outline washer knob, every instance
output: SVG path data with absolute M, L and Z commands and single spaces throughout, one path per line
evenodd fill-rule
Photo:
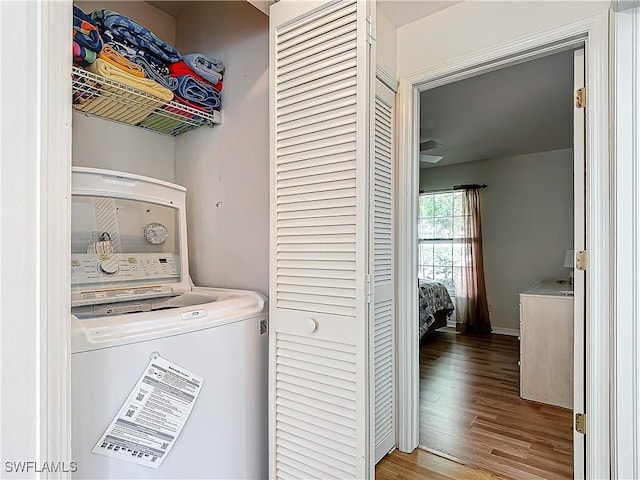
M 103 275 L 108 276 L 112 276 L 116 275 L 119 271 L 119 266 L 117 260 L 104 260 L 99 263 L 97 268 L 99 272 Z

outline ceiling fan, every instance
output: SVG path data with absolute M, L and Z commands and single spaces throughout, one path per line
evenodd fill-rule
M 426 152 L 442 146 L 440 143 L 435 140 L 431 139 L 420 143 L 420 162 L 432 163 L 433 164 L 437 163 L 444 158 L 443 156 L 433 155 Z

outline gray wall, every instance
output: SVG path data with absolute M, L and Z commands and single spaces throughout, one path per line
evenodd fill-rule
M 172 182 L 174 181 L 174 138 L 110 121 L 89 116 L 73 111 L 72 150 L 72 163 L 76 166 L 94 167 L 138 174 Z M 140 1 L 76 1 L 75 4 L 89 14 L 96 8 L 110 8 L 130 17 L 150 29 L 168 43 L 174 44 L 175 34 L 175 19 L 147 3 Z
M 226 67 L 222 97 L 222 124 L 213 128 L 200 128 L 176 137 L 175 181 L 188 189 L 187 204 L 191 274 L 197 285 L 250 289 L 268 293 L 269 241 L 269 190 L 268 43 L 268 17 L 247 2 L 195 2 L 178 17 L 176 27 L 177 49 L 184 54 L 198 52 L 224 60 Z
M 573 149 L 561 150 L 479 161 L 420 170 L 420 190 L 447 188 L 457 184 L 476 183 L 489 185 L 481 194 L 481 199 L 485 277 L 492 325 L 498 329 L 519 329 L 519 293 L 541 280 L 551 278 L 567 278 L 569 270 L 563 267 L 564 251 L 573 247 Z
M 109 2 L 78 2 L 86 12 L 107 5 L 148 27 L 184 54 L 198 52 L 222 59 L 227 67 L 224 79 L 222 125 L 211 128 L 202 127 L 174 138 L 74 113 L 73 138 L 73 164 L 118 170 L 144 175 L 177 183 L 187 188 L 187 216 L 189 235 L 189 256 L 191 276 L 197 285 L 250 289 L 268 293 L 269 216 L 268 17 L 247 2 L 225 1 L 193 2 L 175 19 L 143 1 Z

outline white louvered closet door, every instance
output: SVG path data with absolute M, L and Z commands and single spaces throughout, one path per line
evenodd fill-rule
M 373 286 L 372 314 L 373 318 L 374 418 L 375 464 L 395 446 L 394 358 L 393 247 L 393 207 L 394 163 L 394 93 L 381 82 L 377 80 L 375 93 L 373 138 L 373 154 L 371 158 L 371 219 L 372 231 L 370 251 Z
M 365 478 L 371 477 L 372 447 L 369 438 L 369 306 L 367 299 L 369 196 L 368 180 L 369 112 L 372 98 L 366 9 L 371 6 L 362 1 L 304 2 L 284 0 L 273 5 L 270 12 L 271 190 L 270 302 L 270 477 L 279 479 L 314 478 L 330 479 Z

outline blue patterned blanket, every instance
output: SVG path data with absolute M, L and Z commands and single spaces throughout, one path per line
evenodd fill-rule
M 155 34 L 131 19 L 114 11 L 105 9 L 99 9 L 92 12 L 91 17 L 97 24 L 101 32 L 109 30 L 114 40 L 127 43 L 135 46 L 145 51 L 166 63 L 171 63 L 180 61 L 182 57 L 177 50 L 160 39 Z
M 419 327 L 420 339 L 426 333 L 432 329 L 439 328 L 446 325 L 446 320 L 448 320 L 454 310 L 454 305 L 445 285 L 439 282 L 428 280 L 419 280 Z M 436 324 L 437 318 L 435 317 L 439 317 L 440 321 Z M 442 325 L 442 320 L 444 320 L 444 325 Z

